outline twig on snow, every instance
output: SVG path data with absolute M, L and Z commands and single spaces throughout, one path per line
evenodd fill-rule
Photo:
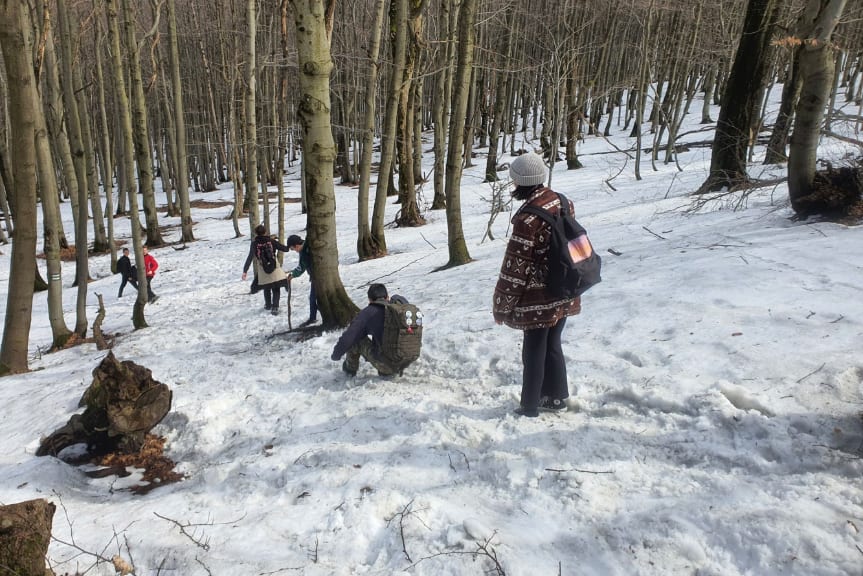
M 571 472 L 575 472 L 589 474 L 613 474 L 613 471 L 596 471 L 580 469 L 575 468 L 571 469 L 564 469 L 546 468 L 545 471 L 560 473 Z
M 666 240 L 666 238 L 652 231 L 648 228 L 646 226 L 642 226 L 642 228 L 651 234 L 662 240 Z
M 245 514 L 239 518 L 230 521 L 217 523 L 211 520 L 203 523 L 195 523 L 187 522 L 183 523 L 155 512 L 152 513 L 157 517 L 170 522 L 177 526 L 180 530 L 180 532 L 198 546 L 206 551 L 210 550 L 209 538 L 204 538 L 201 536 L 196 535 L 197 528 L 204 526 L 229 525 L 238 522 L 244 518 Z M 187 528 L 194 528 L 190 533 Z
M 818 372 L 823 369 L 826 363 L 822 363 L 822 365 L 820 366 L 815 370 L 809 373 L 796 381 L 796 383 L 800 383 L 804 380 Z

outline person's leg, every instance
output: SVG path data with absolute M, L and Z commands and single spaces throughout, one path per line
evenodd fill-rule
M 346 357 L 342 365 L 342 370 L 352 376 L 356 375 L 359 367 L 360 353 L 356 345 L 348 350 Z
M 309 323 L 313 323 L 317 320 L 318 308 L 316 297 L 316 293 L 314 283 L 310 282 L 309 303 L 310 312 L 309 317 Z
M 544 369 L 544 376 L 541 389 L 541 396 L 554 400 L 565 400 L 569 395 L 565 360 L 561 343 L 561 337 L 567 318 L 563 318 L 553 327 L 548 330 L 548 337 L 546 345 L 546 351 Z
M 120 287 L 119 286 L 118 298 L 122 297 L 124 289 L 128 281 L 128 279 L 124 276 L 122 279 Z
M 523 363 L 523 380 L 520 405 L 525 411 L 535 413 L 539 406 L 545 374 L 546 349 L 549 333 L 549 328 L 539 328 L 524 331 L 522 359 Z
M 151 287 L 152 277 L 147 277 L 147 284 L 148 298 L 151 302 L 152 301 L 156 298 L 156 296 L 152 290 Z
M 262 291 L 264 296 L 265 306 L 266 311 L 272 309 L 272 295 L 269 287 L 264 287 Z
M 359 367 L 359 359 L 361 357 L 371 364 L 378 372 L 381 376 L 387 376 L 395 374 L 397 370 L 382 360 L 375 356 L 373 343 L 370 338 L 365 338 L 356 344 L 348 351 L 347 356 L 342 368 L 346 373 L 355 374 Z
M 268 287 L 271 293 L 272 310 L 272 314 L 274 315 L 278 314 L 280 300 L 281 288 L 279 284 L 275 283 Z

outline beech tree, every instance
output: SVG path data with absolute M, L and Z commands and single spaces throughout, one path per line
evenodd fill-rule
M 722 104 L 712 148 L 710 172 L 706 181 L 702 185 L 698 192 L 716 191 L 724 187 L 732 187 L 749 180 L 746 166 L 748 145 L 755 136 L 752 131 L 758 123 L 758 116 L 770 66 L 769 51 L 778 15 L 779 0 L 749 0 L 744 21 L 742 34 L 722 99 Z
M 38 97 L 33 69 L 32 48 L 28 41 L 30 20 L 24 3 L 14 0 L 0 0 L 0 49 L 3 55 L 8 96 L 11 150 L 11 169 L 14 180 L 15 232 L 13 240 L 10 272 L 2 343 L 0 347 L 0 375 L 28 371 L 28 348 L 34 286 L 37 217 L 36 219 L 36 159 L 35 134 Z
M 446 267 L 462 265 L 471 261 L 464 235 L 461 216 L 460 197 L 460 188 L 463 166 L 464 125 L 467 118 L 468 101 L 470 93 L 470 81 L 475 41 L 474 23 L 476 16 L 478 0 L 462 0 L 459 11 L 457 61 L 454 79 L 454 92 L 450 120 L 445 183 L 449 257 Z
M 815 176 L 817 146 L 821 135 L 821 126 L 827 101 L 833 85 L 834 69 L 834 48 L 831 39 L 847 0 L 808 0 L 800 21 L 799 29 L 801 46 L 798 55 L 797 68 L 800 78 L 800 95 L 797 106 L 795 126 L 791 137 L 788 166 L 788 178 L 789 196 L 792 207 L 796 212 L 803 214 L 821 209 L 821 200 L 811 198 Z
M 308 231 L 306 241 L 310 244 L 312 261 L 311 273 L 325 328 L 344 327 L 353 319 L 359 310 L 347 294 L 338 273 L 338 255 L 335 220 L 335 201 L 333 167 L 336 154 L 330 118 L 330 90 L 329 81 L 333 66 L 330 51 L 330 38 L 335 0 L 290 0 L 295 15 L 296 42 L 300 71 L 300 93 L 298 114 L 303 130 L 303 175 L 306 185 Z

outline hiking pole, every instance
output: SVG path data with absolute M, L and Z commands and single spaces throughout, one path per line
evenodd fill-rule
M 287 286 L 287 303 L 288 321 L 289 331 L 292 331 L 291 316 L 291 299 L 292 291 L 291 286 L 292 282 L 288 281 Z

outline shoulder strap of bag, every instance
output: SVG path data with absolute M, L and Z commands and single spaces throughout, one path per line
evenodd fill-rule
M 531 204 L 520 207 L 520 211 L 538 216 L 550 224 L 554 224 L 554 218 L 548 210 Z M 568 199 L 561 193 L 556 193 L 558 197 L 560 205 L 561 216 L 565 217 L 570 214 Z

